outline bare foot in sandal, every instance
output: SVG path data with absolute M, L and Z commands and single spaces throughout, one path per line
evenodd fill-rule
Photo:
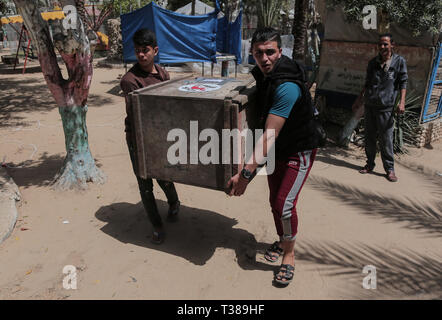
M 283 248 L 284 253 L 282 259 L 282 263 L 277 274 L 275 276 L 273 280 L 279 284 L 288 285 L 293 279 L 294 272 L 295 266 L 295 257 L 294 250 L 295 240 L 285 240 L 280 243 L 281 248 Z
M 267 261 L 272 262 L 276 262 L 283 253 L 283 249 L 280 246 L 279 242 L 277 241 L 276 241 L 267 249 L 264 255 L 264 257 Z
M 289 252 L 283 255 L 282 263 L 278 273 L 276 274 L 274 279 L 277 283 L 285 285 L 288 285 L 293 279 L 294 272 L 295 266 L 294 268 L 295 263 L 294 258 L 294 252 Z
M 295 268 L 294 265 L 286 264 L 281 264 L 278 274 L 276 274 L 274 280 L 278 283 L 283 285 L 287 285 L 293 280 L 294 272 Z

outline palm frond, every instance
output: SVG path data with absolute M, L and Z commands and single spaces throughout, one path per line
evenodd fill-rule
M 411 90 L 406 96 L 405 103 L 405 110 L 404 114 L 395 116 L 393 145 L 394 152 L 403 154 L 408 153 L 407 145 L 415 145 L 417 141 L 417 134 L 419 127 L 419 121 L 421 106 L 422 96 Z M 398 107 L 400 99 L 398 94 L 396 101 L 394 110 L 396 110 Z

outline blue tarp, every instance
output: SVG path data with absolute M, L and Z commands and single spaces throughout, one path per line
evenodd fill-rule
M 242 14 L 242 8 L 238 16 L 234 22 L 229 22 L 227 17 L 225 16 L 222 18 L 218 19 L 218 24 L 216 37 L 217 47 L 217 52 L 228 53 L 236 56 L 237 63 L 240 65 L 242 61 L 241 56 L 241 42 L 242 36 L 241 32 Z
M 216 62 L 216 51 L 233 54 L 237 57 L 238 63 L 241 63 L 241 12 L 235 22 L 229 24 L 224 18 L 217 20 L 217 16 L 219 12 L 219 4 L 216 0 L 216 9 L 211 13 L 205 15 L 191 16 L 176 13 L 162 8 L 152 2 L 144 7 L 127 14 L 121 15 L 121 26 L 123 42 L 123 57 L 125 62 L 135 62 L 136 60 L 132 38 L 134 33 L 141 28 L 147 28 L 155 32 L 157 39 L 159 49 L 159 53 L 155 60 L 158 63 L 163 63 L 167 64 L 171 63 L 196 62 Z M 222 31 L 218 26 L 218 22 L 222 27 Z
M 123 56 L 125 62 L 132 62 L 136 61 L 132 39 L 134 33 L 141 28 L 147 28 L 155 32 L 157 39 L 159 50 L 156 61 L 160 63 L 179 63 L 189 61 L 203 62 L 208 61 L 215 61 L 216 49 L 216 38 L 217 16 L 219 9 L 207 15 L 193 16 L 188 16 L 180 14 L 162 8 L 152 2 L 144 7 L 127 14 L 121 15 L 121 23 L 123 42 Z

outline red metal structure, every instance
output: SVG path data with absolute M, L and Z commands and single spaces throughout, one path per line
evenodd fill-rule
M 23 36 L 24 31 L 26 33 L 27 43 L 27 47 L 25 53 L 25 57 L 24 64 L 22 72 L 23 75 L 25 73 L 27 60 L 29 53 L 31 41 L 30 37 L 26 28 L 24 24 L 23 24 L 21 29 L 20 32 L 19 42 L 18 43 L 17 50 L 14 63 L 14 69 L 15 71 L 18 59 L 18 55 L 20 48 L 21 43 Z

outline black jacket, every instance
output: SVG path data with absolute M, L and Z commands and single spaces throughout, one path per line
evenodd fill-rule
M 257 92 L 258 96 L 257 103 L 257 107 L 261 115 L 262 127 L 264 127 L 268 114 L 273 103 L 276 88 L 284 82 L 294 82 L 301 88 L 302 96 L 294 105 L 276 140 L 276 159 L 284 159 L 298 152 L 313 149 L 318 147 L 318 137 L 313 125 L 314 113 L 314 109 L 310 93 L 306 85 L 306 75 L 303 67 L 296 62 L 286 56 L 282 56 L 275 65 L 271 73 L 265 76 L 257 66 L 251 71 L 257 83 Z
M 391 58 L 392 59 L 388 70 L 384 70 L 381 66 L 380 57 L 378 56 L 373 59 L 368 63 L 365 87 L 366 87 L 365 102 L 366 105 L 375 107 L 378 111 L 391 111 L 394 106 L 399 90 L 406 89 L 408 79 L 406 61 L 401 55 L 393 54 Z

